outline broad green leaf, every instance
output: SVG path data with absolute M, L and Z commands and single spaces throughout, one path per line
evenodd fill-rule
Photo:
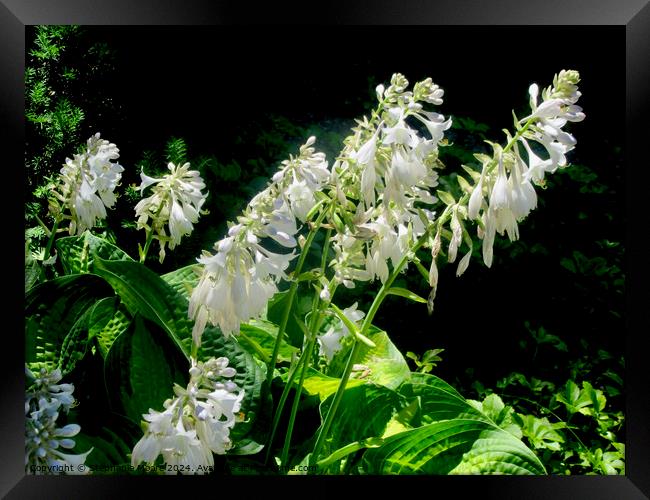
M 199 275 L 196 271 L 201 269 L 197 264 L 192 264 L 163 275 L 161 277 L 164 281 L 180 294 L 189 300 L 192 288 L 196 287 L 199 281 Z
M 56 242 L 59 257 L 66 274 L 79 273 L 85 273 L 91 271 L 95 256 L 106 260 L 133 260 L 127 254 L 118 247 L 107 241 L 94 235 L 87 230 L 82 235 L 59 238 Z
M 242 401 L 241 410 L 244 420 L 236 424 L 231 432 L 231 436 L 235 442 L 246 435 L 252 430 L 257 419 L 261 417 L 269 417 L 271 402 L 270 393 L 264 389 L 266 372 L 265 365 L 253 358 L 232 336 L 226 339 L 219 329 L 214 327 L 207 327 L 203 335 L 201 347 L 198 354 L 198 359 L 206 359 L 210 357 L 228 357 L 230 366 L 236 369 L 236 374 L 231 380 L 236 383 L 238 387 L 244 390 L 244 397 Z M 263 442 L 264 437 L 252 436 L 256 441 Z
M 296 347 L 301 348 L 303 344 L 303 340 L 304 336 L 301 328 L 296 319 L 296 318 L 303 318 L 311 310 L 311 298 L 302 295 L 299 288 L 293 301 L 288 320 L 285 333 L 289 344 Z M 268 303 L 267 315 L 267 319 L 273 323 L 279 325 L 283 316 L 288 296 L 289 291 L 283 291 L 275 294 Z
M 36 286 L 29 291 L 26 296 L 25 316 L 26 320 L 25 361 L 31 368 L 37 370 L 44 366 L 52 370 L 58 365 L 64 340 L 78 320 L 97 300 L 112 295 L 112 291 L 105 281 L 96 275 L 87 274 L 65 276 L 48 281 Z
M 94 308 L 90 323 L 89 335 L 95 338 L 101 356 L 105 358 L 112 344 L 117 337 L 128 328 L 132 320 L 125 307 L 120 303 L 118 297 L 113 297 L 100 300 Z
M 370 371 L 365 379 L 376 384 L 382 385 L 394 390 L 405 380 L 409 377 L 410 371 L 407 363 L 399 350 L 394 345 L 389 338 L 387 333 L 372 326 L 367 336 L 375 345 L 374 349 L 364 344 L 360 347 L 358 356 L 354 359 L 356 364 L 367 366 Z
M 278 327 L 270 322 L 262 320 L 252 320 L 245 324 L 241 324 L 240 329 L 240 333 L 237 337 L 240 345 L 250 353 L 256 356 L 267 364 L 270 361 L 277 336 Z M 286 361 L 290 361 L 299 350 L 282 340 L 280 346 L 277 359 L 279 362 Z
M 88 307 L 75 323 L 64 339 L 61 346 L 58 366 L 64 376 L 72 371 L 76 365 L 87 353 L 92 343 L 89 333 L 89 329 L 90 319 L 97 303 Z
M 148 319 L 156 323 L 164 329 L 176 343 L 189 360 L 191 349 L 191 332 L 193 323 L 188 317 L 188 301 L 156 274 L 140 263 L 125 261 L 107 261 L 97 258 L 94 264 L 95 271 L 106 280 L 114 289 L 126 307 L 133 316 L 137 311 Z
M 480 411 L 475 408 L 447 383 L 431 374 L 412 374 L 411 378 L 400 387 L 398 392 L 411 402 L 417 397 L 419 401 L 423 426 L 395 434 L 385 439 L 385 444 L 377 449 L 369 450 L 364 454 L 364 470 L 369 473 L 394 474 L 466 474 L 489 473 L 520 474 L 544 474 L 544 467 L 532 451 L 519 439 L 499 427 Z
M 114 341 L 107 355 L 105 365 L 105 375 L 108 392 L 112 397 L 116 410 L 121 411 L 132 420 L 137 423 L 141 421 L 143 415 L 151 409 L 162 411 L 164 401 L 173 396 L 173 386 L 175 382 L 184 387 L 187 382 L 187 367 L 184 360 L 171 341 L 159 328 L 150 323 L 146 323 L 140 315 L 136 315 L 133 324 Z
M 95 268 L 113 287 L 129 310 L 133 313 L 137 312 L 162 327 L 188 360 L 191 352 L 193 322 L 188 316 L 188 299 L 154 273 L 139 263 L 122 261 L 107 261 L 96 259 Z M 251 429 L 256 418 L 268 410 L 269 393 L 262 389 L 265 378 L 265 367 L 257 362 L 237 341 L 233 336 L 226 338 L 217 327 L 208 326 L 203 333 L 201 347 L 198 353 L 198 358 L 204 360 L 210 357 L 228 357 L 230 364 L 237 372 L 233 380 L 245 393 L 241 411 L 244 415 L 245 421 L 237 424 L 231 434 L 236 439 L 243 436 Z
M 335 393 L 340 383 L 340 379 L 328 376 L 320 372 L 313 368 L 309 367 L 307 371 L 303 385 L 303 389 L 304 393 L 310 396 L 318 396 L 321 402 L 328 398 L 331 395 Z M 357 379 L 349 379 L 349 380 L 346 386 L 346 390 L 357 386 L 364 385 L 364 381 Z
M 365 384 L 357 387 L 346 388 L 343 395 L 337 411 L 336 417 L 332 423 L 330 430 L 328 444 L 329 453 L 353 441 L 360 441 L 368 438 L 381 437 L 385 432 L 387 426 L 393 415 L 407 405 L 407 401 L 396 392 L 385 387 L 371 384 Z M 323 421 L 335 396 L 331 396 L 321 404 L 320 411 Z
M 427 303 L 427 299 L 425 299 L 407 289 L 396 287 L 392 287 L 386 292 L 389 294 L 401 296 L 413 301 L 421 303 Z
M 364 470 L 370 474 L 543 474 L 545 470 L 538 458 L 518 439 L 489 422 L 480 420 L 456 418 L 437 422 L 394 435 L 386 439 L 381 447 L 366 451 L 363 458 Z

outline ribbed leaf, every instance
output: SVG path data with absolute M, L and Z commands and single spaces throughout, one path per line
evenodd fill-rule
M 88 307 L 75 323 L 64 339 L 61 347 L 59 361 L 58 365 L 63 375 L 65 375 L 72 371 L 78 362 L 85 356 L 89 349 L 92 341 L 89 336 L 89 329 L 90 319 L 97 303 Z
M 367 366 L 370 372 L 366 378 L 366 380 L 385 386 L 391 389 L 395 389 L 405 380 L 409 377 L 410 371 L 407 363 L 401 353 L 390 340 L 387 333 L 373 326 L 372 325 L 367 337 L 374 342 L 375 347 L 371 348 L 365 344 L 361 346 L 359 353 L 355 360 L 355 363 Z
M 229 366 L 236 368 L 236 375 L 232 379 L 237 385 L 245 391 L 244 398 L 242 402 L 241 411 L 244 415 L 244 421 L 236 424 L 231 433 L 234 441 L 248 434 L 253 427 L 254 422 L 260 417 L 263 412 L 266 418 L 270 409 L 271 401 L 269 392 L 263 389 L 266 375 L 265 365 L 254 358 L 231 337 L 226 339 L 219 329 L 214 327 L 207 327 L 203 335 L 201 347 L 198 354 L 199 359 L 206 359 L 212 357 L 227 357 L 230 361 Z M 258 441 L 263 441 L 263 437 L 255 436 Z
M 95 236 L 87 230 L 82 235 L 59 238 L 56 242 L 59 258 L 66 274 L 79 273 L 85 273 L 90 271 L 95 257 L 99 257 L 106 260 L 133 260 L 126 253 L 116 246 L 101 238 Z
M 397 434 L 387 438 L 381 447 L 368 450 L 364 455 L 364 467 L 366 472 L 372 474 L 545 474 L 542 464 L 532 451 L 518 439 L 487 421 L 457 418 L 452 420 L 442 421 Z
M 241 325 L 238 340 L 241 346 L 254 355 L 266 363 L 270 361 L 277 336 L 278 327 L 270 322 L 261 320 L 251 320 L 249 323 Z M 290 345 L 282 339 L 278 353 L 277 361 L 291 361 L 294 354 L 298 352 L 297 348 Z
M 419 400 L 421 408 L 421 420 L 424 426 L 389 436 L 381 447 L 369 450 L 364 454 L 364 468 L 368 473 L 391 474 L 545 474 L 544 467 L 534 453 L 518 438 L 500 428 L 485 415 L 475 408 L 448 384 L 435 376 L 424 374 L 413 374 L 411 378 L 399 388 L 399 393 L 410 401 Z
M 154 273 L 139 263 L 123 261 L 107 261 L 96 259 L 94 269 L 112 285 L 122 301 L 132 313 L 138 313 L 162 327 L 183 354 L 189 359 L 192 341 L 191 334 L 193 322 L 188 316 L 188 299 Z M 243 436 L 251 429 L 255 420 L 262 413 L 268 410 L 267 404 L 270 396 L 263 388 L 265 377 L 264 365 L 259 363 L 230 336 L 227 340 L 218 328 L 208 326 L 203 333 L 201 348 L 198 353 L 198 358 L 204 360 L 210 357 L 227 357 L 237 374 L 233 380 L 245 393 L 241 411 L 244 413 L 246 421 L 236 424 L 232 434 L 235 438 Z
M 384 434 L 387 425 L 394 413 L 406 406 L 407 401 L 396 392 L 385 387 L 371 384 L 366 384 L 346 389 L 340 402 L 336 416 L 331 426 L 329 436 L 327 454 L 349 443 L 375 437 L 380 437 Z M 321 415 L 324 419 L 333 400 L 333 395 L 321 404 Z
M 307 395 L 314 396 L 318 396 L 321 401 L 325 400 L 331 395 L 335 393 L 340 383 L 340 379 L 328 376 L 310 367 L 307 372 L 303 385 L 303 390 Z M 347 382 L 346 390 L 366 383 L 364 381 L 357 379 L 351 379 Z M 297 381 L 294 382 L 297 386 Z
M 112 404 L 116 411 L 125 415 L 138 424 L 144 414 L 151 408 L 162 412 L 164 401 L 173 396 L 173 386 L 175 382 L 183 386 L 187 383 L 187 367 L 183 358 L 169 338 L 156 325 L 146 322 L 138 313 L 132 325 L 113 342 L 105 361 L 105 375 L 108 392 L 112 399 Z
M 164 329 L 179 347 L 189 360 L 191 349 L 191 338 L 192 322 L 188 317 L 188 301 L 155 273 L 139 263 L 127 261 L 108 261 L 98 258 L 94 262 L 95 271 L 104 278 L 113 288 L 129 311 L 133 315 L 138 312 L 147 319 L 156 323 Z
M 188 266 L 183 267 L 161 276 L 164 281 L 180 294 L 184 296 L 188 301 L 192 289 L 198 284 L 199 276 L 196 271 L 201 267 L 197 265 L 193 264 Z
M 95 338 L 100 354 L 105 358 L 113 342 L 131 323 L 132 319 L 117 297 L 112 297 L 100 300 L 95 307 L 90 321 L 89 336 Z
M 25 354 L 25 362 L 33 369 L 39 369 L 45 367 L 52 369 L 58 365 L 64 340 L 81 316 L 98 300 L 113 294 L 111 289 L 104 280 L 95 275 L 86 274 L 84 275 L 71 275 L 51 280 L 36 286 L 27 293 L 25 313 L 26 323 Z

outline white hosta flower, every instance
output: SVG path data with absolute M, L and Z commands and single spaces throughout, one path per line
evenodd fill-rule
M 206 474 L 214 464 L 213 453 L 224 455 L 232 446 L 230 431 L 240 419 L 238 415 L 245 392 L 239 389 L 230 379 L 236 375 L 234 368 L 228 366 L 228 358 L 211 358 L 204 363 L 192 361 L 190 372 L 190 380 L 186 388 L 174 386 L 176 397 L 164 403 L 165 410 L 161 412 L 150 409 L 149 413 L 143 416 L 147 422 L 145 434 L 135 446 L 132 452 L 131 463 L 135 468 L 142 463 L 153 464 L 158 456 L 162 456 L 164 462 L 169 466 L 179 465 L 181 474 Z
M 153 230 L 160 242 L 161 250 L 161 262 L 164 255 L 164 244 L 168 243 L 171 250 L 181 242 L 182 237 L 191 233 L 193 229 L 193 224 L 197 223 L 201 209 L 208 195 L 202 191 L 206 186 L 197 170 L 190 170 L 189 162 L 179 166 L 169 162 L 168 167 L 170 173 L 160 178 L 152 178 L 141 172 L 140 192 L 153 185 L 151 196 L 142 199 L 135 207 L 138 227 Z M 165 231 L 164 226 L 169 225 L 169 237 Z
M 36 374 L 26 367 L 26 373 L 29 385 L 25 400 L 25 415 L 26 419 L 25 432 L 25 463 L 27 471 L 39 474 L 85 474 L 90 472 L 90 468 L 84 466 L 85 461 L 93 449 L 81 454 L 66 453 L 62 450 L 69 450 L 75 447 L 75 442 L 72 438 L 80 432 L 80 426 L 76 424 L 68 424 L 59 428 L 56 423 L 61 412 L 67 413 L 74 403 L 73 391 L 74 387 L 70 384 L 58 384 L 62 377 L 60 370 L 56 369 L 52 371 L 42 369 Z
M 73 159 L 67 158 L 61 170 L 60 182 L 55 195 L 69 211 L 71 217 L 70 234 L 80 234 L 87 229 L 93 228 L 98 221 L 106 218 L 106 208 L 111 208 L 115 202 L 114 190 L 119 183 L 124 168 L 114 161 L 119 158 L 119 150 L 115 145 L 101 138 L 99 132 L 88 139 L 86 149 L 83 153 L 74 155 Z
M 330 326 L 326 333 L 318 336 L 319 347 L 319 355 L 324 357 L 330 362 L 336 353 L 342 348 L 341 340 L 350 334 L 349 330 L 339 318 L 336 318 L 334 324 Z M 354 324 L 358 324 L 365 315 L 365 313 L 357 309 L 358 303 L 355 302 L 353 305 L 343 310 L 343 315 Z
M 195 320 L 193 339 L 196 346 L 200 345 L 200 338 L 207 323 L 218 326 L 225 336 L 239 332 L 240 324 L 260 315 L 268 301 L 278 290 L 276 284 L 281 278 L 287 278 L 284 273 L 295 254 L 277 254 L 267 250 L 259 244 L 256 236 L 241 225 L 231 227 L 228 237 L 215 244 L 216 254 L 208 254 L 196 260 L 204 266 L 203 273 L 197 286 L 192 293 L 189 306 L 189 316 Z

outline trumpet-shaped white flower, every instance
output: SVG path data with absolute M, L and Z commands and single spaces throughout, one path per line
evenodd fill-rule
M 124 168 L 114 161 L 119 158 L 119 149 L 113 144 L 106 140 L 100 138 L 98 133 L 87 140 L 87 146 L 83 153 L 74 155 L 73 159 L 67 158 L 65 163 L 61 170 L 60 182 L 57 190 L 54 194 L 70 212 L 70 234 L 80 234 L 87 229 L 94 227 L 98 221 L 107 217 L 106 208 L 111 208 L 116 200 L 114 191 L 119 183 Z
M 162 456 L 164 462 L 170 466 L 179 465 L 181 474 L 206 474 L 214 464 L 213 453 L 224 455 L 232 446 L 230 431 L 240 419 L 238 415 L 244 394 L 230 379 L 236 375 L 234 368 L 228 366 L 228 358 L 211 358 L 204 363 L 192 361 L 190 372 L 190 380 L 186 388 L 174 386 L 176 397 L 164 403 L 165 410 L 161 412 L 150 409 L 149 413 L 142 416 L 147 421 L 145 434 L 135 446 L 132 452 L 131 463 L 135 468 L 142 463 L 153 464 L 158 456 Z
M 170 173 L 158 179 L 150 177 L 141 172 L 140 192 L 153 185 L 152 195 L 141 200 L 135 207 L 138 228 L 154 231 L 160 243 L 160 260 L 163 260 L 165 253 L 165 244 L 169 242 L 169 248 L 172 249 L 181 242 L 182 237 L 191 233 L 193 229 L 193 224 L 197 223 L 201 209 L 208 195 L 202 191 L 205 185 L 198 171 L 190 169 L 189 162 L 179 166 L 169 162 L 168 167 Z M 169 237 L 165 231 L 165 225 L 169 226 Z
M 312 146 L 316 138 L 311 137 L 300 149 L 300 156 L 284 161 L 268 186 L 253 198 L 236 224 L 230 227 L 228 236 L 214 244 L 215 254 L 205 253 L 198 261 L 203 267 L 202 277 L 191 295 L 188 314 L 194 321 L 193 338 L 195 345 L 200 345 L 201 336 L 208 323 L 219 327 L 225 336 L 238 332 L 241 323 L 258 316 L 262 312 L 268 301 L 278 290 L 277 284 L 280 279 L 286 279 L 285 271 L 296 253 L 283 254 L 271 252 L 262 245 L 261 238 L 269 238 L 286 248 L 296 248 L 297 220 L 304 222 L 316 203 L 316 194 L 331 179 L 324 153 L 317 153 Z
M 56 423 L 61 412 L 67 413 L 74 403 L 73 391 L 74 387 L 70 384 L 58 384 L 62 377 L 60 370 L 56 369 L 52 371 L 41 369 L 37 375 L 26 367 L 26 373 L 29 385 L 26 395 L 25 404 L 26 430 L 25 445 L 25 463 L 27 471 L 39 474 L 85 474 L 90 472 L 90 468 L 84 466 L 85 461 L 92 450 L 81 454 L 66 453 L 62 450 L 69 450 L 75 447 L 75 442 L 72 438 L 80 432 L 80 426 L 76 424 L 68 424 L 59 428 Z
M 328 330 L 317 338 L 319 345 L 319 355 L 325 357 L 328 361 L 332 360 L 334 356 L 342 347 L 341 343 L 342 339 L 350 334 L 349 330 L 345 324 L 338 318 L 336 318 L 333 325 L 328 328 Z M 365 315 L 363 311 L 357 309 L 358 303 L 355 302 L 353 305 L 343 310 L 344 316 L 354 324 L 358 324 Z

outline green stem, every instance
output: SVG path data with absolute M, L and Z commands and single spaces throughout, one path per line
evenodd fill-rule
M 147 255 L 151 244 L 153 240 L 154 232 L 153 224 L 155 224 L 155 221 L 161 213 L 165 203 L 167 197 L 164 197 L 161 201 L 160 205 L 156 213 L 152 219 L 152 225 L 149 230 L 147 234 L 147 238 L 146 239 L 144 248 L 141 253 L 140 258 L 140 263 L 144 264 Z
M 294 280 L 291 284 L 287 298 L 287 302 L 284 309 L 270 361 L 268 365 L 266 383 L 269 388 L 271 384 L 279 350 L 286 328 L 290 314 L 291 309 L 296 293 L 298 286 L 298 282 Z M 308 235 L 304 246 L 301 251 L 299 259 L 293 274 L 296 278 L 300 274 L 310 247 L 320 226 L 328 211 L 327 207 L 320 213 Z
M 56 218 L 53 226 L 46 246 L 43 260 L 47 260 L 49 258 L 50 254 L 56 235 L 60 221 L 58 218 Z
M 530 118 L 508 143 L 503 149 L 503 153 L 505 153 L 512 149 L 516 143 L 523 135 L 527 131 L 530 126 L 536 119 L 534 118 Z M 486 174 L 489 174 L 494 168 L 497 164 L 497 160 L 495 158 L 486 169 Z
M 288 457 L 292 434 L 297 414 L 300 399 L 302 392 L 305 377 L 311 361 L 314 347 L 316 342 L 316 332 L 318 332 L 323 316 L 323 311 L 319 307 L 320 303 L 320 293 L 317 287 L 314 293 L 309 327 L 308 330 L 310 337 L 301 357 L 302 366 L 300 378 L 292 406 L 287 430 L 281 456 L 281 465 L 287 465 Z M 332 232 L 331 228 L 326 231 L 320 266 L 321 275 L 325 274 L 329 249 L 329 242 Z M 275 434 L 277 422 L 282 411 L 286 400 L 285 391 L 288 397 L 288 395 L 293 379 L 293 375 L 283 391 L 284 398 L 280 401 L 281 405 L 278 405 L 277 414 L 278 419 L 274 419 L 274 424 L 272 436 Z
M 284 443 L 280 461 L 281 465 L 287 465 L 290 445 L 292 435 L 304 382 L 313 352 L 313 349 L 316 342 L 314 334 L 309 340 L 302 356 L 305 358 L 304 364 L 303 362 L 297 389 L 295 393 Z
M 362 345 L 355 336 L 352 352 L 349 357 L 343 374 L 333 400 L 320 431 L 313 451 L 310 460 L 310 465 L 314 465 L 317 461 L 323 445 L 328 434 L 352 371 L 353 366 L 356 358 Z M 367 314 L 364 319 L 360 332 L 363 336 L 367 333 L 376 314 L 388 291 L 408 260 L 410 254 L 414 254 L 428 239 L 430 230 L 433 224 L 418 240 L 411 250 L 404 255 L 376 296 Z M 442 223 L 443 216 L 439 219 L 438 226 Z

